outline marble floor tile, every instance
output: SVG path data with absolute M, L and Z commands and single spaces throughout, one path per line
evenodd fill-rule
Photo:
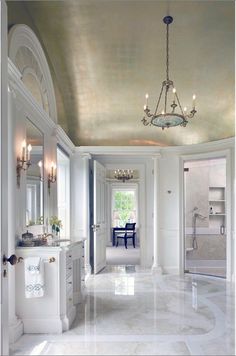
M 70 330 L 60 335 L 23 335 L 12 347 L 12 355 L 214 355 L 234 355 L 235 351 L 234 328 L 234 312 L 235 308 L 234 289 L 225 280 L 203 276 L 192 275 L 188 274 L 183 276 L 171 275 L 154 275 L 149 271 L 136 266 L 131 268 L 127 266 L 110 267 L 95 276 L 91 276 L 87 282 L 87 296 L 83 304 L 78 305 L 76 318 Z

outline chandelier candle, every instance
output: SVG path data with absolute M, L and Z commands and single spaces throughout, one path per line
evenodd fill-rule
M 163 129 L 176 126 L 181 126 L 186 127 L 189 118 L 193 118 L 196 112 L 196 97 L 195 93 L 193 96 L 192 109 L 188 114 L 186 106 L 183 110 L 173 81 L 169 79 L 169 25 L 173 22 L 173 18 L 171 16 L 167 16 L 162 20 L 166 26 L 166 80 L 162 82 L 161 90 L 159 95 L 154 113 L 151 112 L 148 106 L 148 99 L 150 95 L 146 94 L 146 103 L 144 106 L 144 111 L 145 115 L 141 121 L 142 121 L 145 126 L 152 125 L 159 127 Z M 169 93 L 172 88 L 172 99 L 168 98 L 170 97 Z M 159 106 L 163 108 L 161 112 Z

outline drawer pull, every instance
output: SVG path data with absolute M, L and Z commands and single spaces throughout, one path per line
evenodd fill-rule
M 73 255 L 69 255 L 69 258 L 73 257 L 71 256 Z
M 84 258 L 84 255 L 82 255 L 82 258 Z
M 72 300 L 72 298 L 67 299 L 71 302 Z
M 82 279 L 83 283 L 85 280 L 86 279 Z
M 71 280 L 70 282 L 69 280 L 68 284 L 72 284 Z
M 70 270 L 72 270 L 72 267 L 67 268 Z

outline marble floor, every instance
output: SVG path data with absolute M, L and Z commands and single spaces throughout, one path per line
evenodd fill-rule
M 133 248 L 133 246 L 128 246 L 128 250 L 127 248 L 126 250 L 124 246 L 122 246 L 114 247 L 116 246 L 106 247 L 106 259 L 107 265 L 113 265 L 117 266 L 118 265 L 122 266 L 127 265 L 139 265 L 140 263 L 140 249 L 139 247 Z
M 88 278 L 87 289 L 87 295 L 84 305 L 79 305 L 77 317 L 70 330 L 60 335 L 23 335 L 12 348 L 12 355 L 231 355 L 235 355 L 234 338 L 234 289 L 224 279 L 193 275 L 186 275 L 181 277 L 176 275 L 154 275 L 149 271 L 142 270 L 139 266 L 109 266 L 101 274 Z

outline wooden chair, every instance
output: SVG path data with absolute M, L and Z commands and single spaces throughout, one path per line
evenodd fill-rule
M 136 237 L 135 227 L 136 223 L 126 223 L 125 228 L 124 227 L 125 232 L 117 235 L 116 237 L 117 239 L 116 247 L 117 247 L 119 243 L 119 239 L 124 239 L 125 248 L 127 249 L 127 240 L 130 238 L 132 238 L 133 242 L 133 246 L 135 249 L 135 235 Z

